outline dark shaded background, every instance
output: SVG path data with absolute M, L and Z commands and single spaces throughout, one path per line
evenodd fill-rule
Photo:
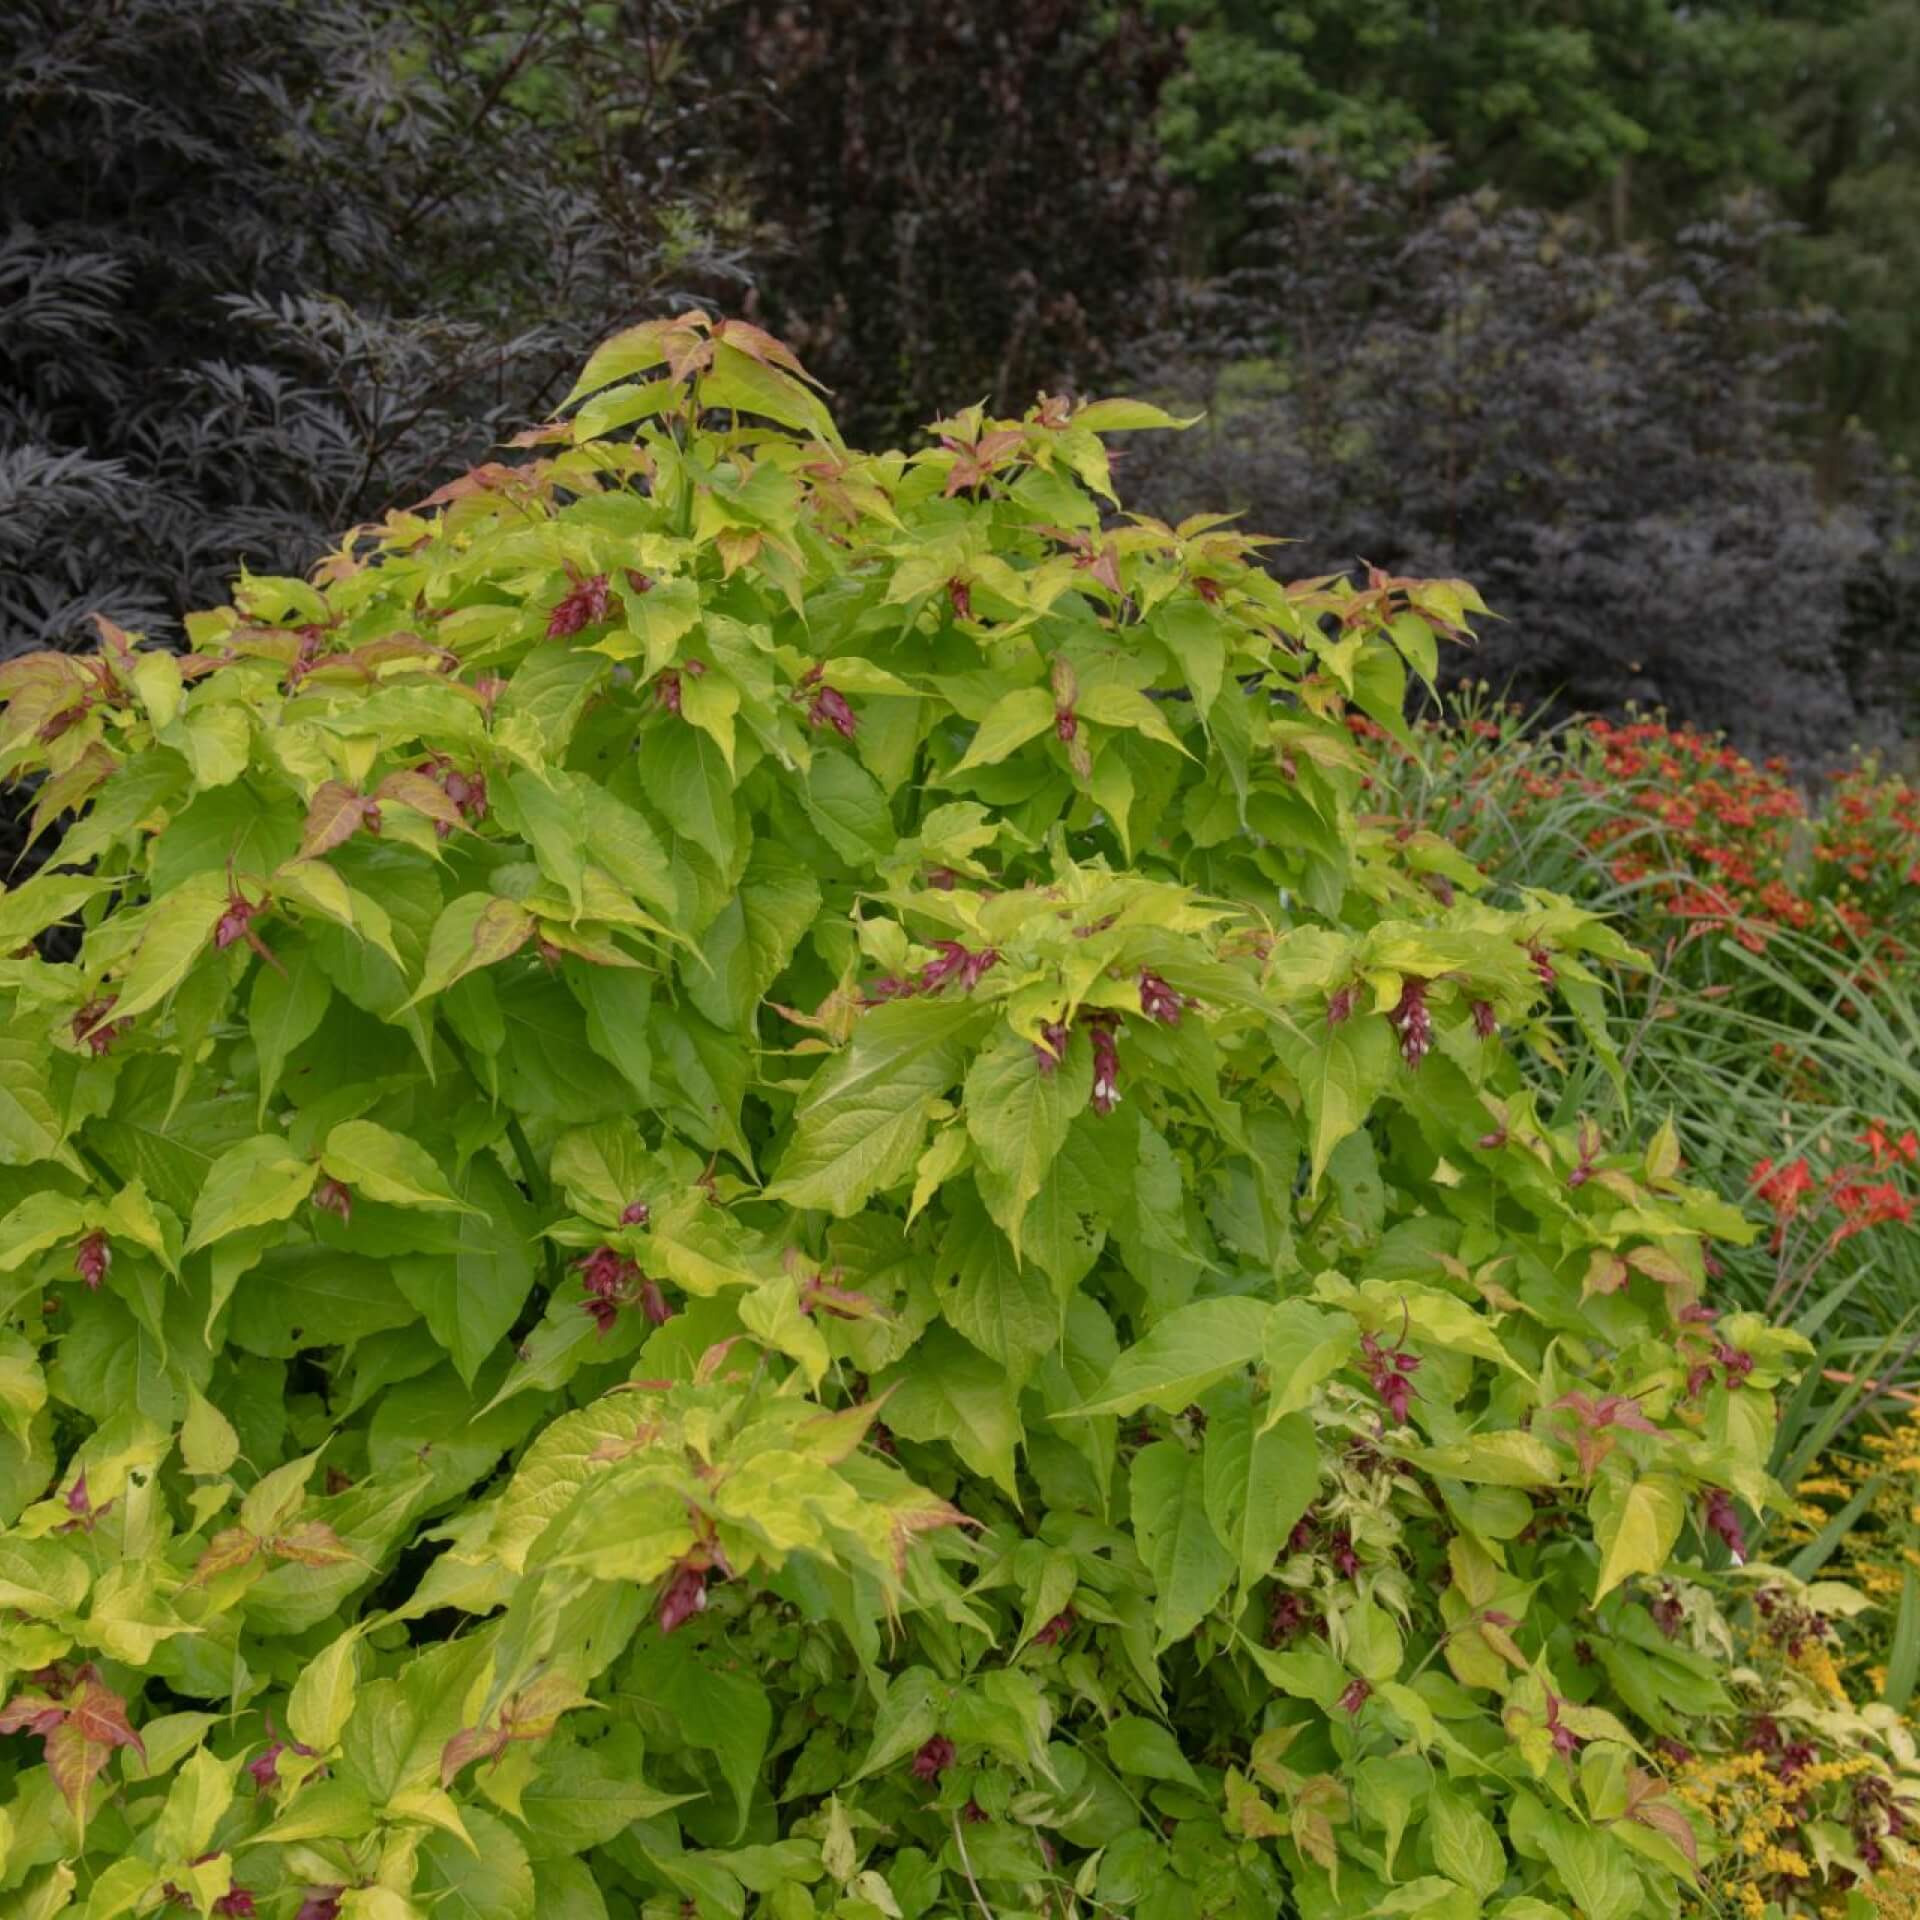
M 1131 440 L 1122 474 L 1130 505 L 1169 515 L 1228 504 L 1297 541 L 1274 562 L 1289 577 L 1357 563 L 1472 576 L 1507 620 L 1459 670 L 1593 709 L 1637 700 L 1812 764 L 1913 731 L 1920 671 L 1920 559 L 1908 456 L 1920 443 L 1920 42 L 1910 0 L 1791 0 L 1787 5 L 1408 1 L 1091 0 L 570 0 L 492 8 L 455 0 L 0 1 L 0 650 L 86 643 L 91 609 L 156 635 L 223 594 L 234 567 L 300 571 L 348 525 L 423 494 L 553 405 L 588 346 L 620 323 L 692 300 L 753 315 L 796 343 L 857 440 L 907 444 L 926 421 L 974 400 L 1017 412 L 1039 391 L 1131 388 L 1209 408 L 1193 434 Z

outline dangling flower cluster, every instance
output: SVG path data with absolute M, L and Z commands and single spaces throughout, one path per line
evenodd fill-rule
M 1362 1332 L 1361 1346 L 1370 1387 L 1396 1425 L 1404 1425 L 1408 1420 L 1413 1391 L 1411 1377 L 1421 1366 L 1420 1357 L 1398 1345 L 1389 1348 L 1373 1334 Z M 1403 1324 L 1402 1342 L 1406 1338 Z
M 246 1770 L 260 1791 L 272 1790 L 277 1781 L 277 1759 L 282 1752 L 290 1749 L 301 1757 L 314 1758 L 314 1750 L 290 1736 L 283 1740 L 277 1736 L 272 1720 L 269 1716 L 266 1721 L 266 1730 L 270 1744 L 246 1766 Z
M 1411 976 L 1404 981 L 1399 1001 L 1388 1017 L 1399 1035 L 1402 1056 L 1410 1070 L 1418 1070 L 1431 1047 L 1433 1038 L 1432 1018 L 1427 1003 L 1428 983 Z
M 604 1245 L 576 1261 L 587 1296 L 582 1303 L 583 1311 L 594 1321 L 598 1335 L 603 1338 L 612 1331 L 623 1308 L 637 1305 L 653 1325 L 662 1325 L 673 1313 L 659 1284 L 642 1272 L 637 1262 Z
M 74 1272 L 90 1289 L 97 1292 L 111 1266 L 112 1253 L 105 1231 L 97 1230 L 88 1234 L 76 1245 L 74 1253 Z
M 607 618 L 609 599 L 608 577 L 603 573 L 576 583 L 556 605 L 547 624 L 546 637 L 550 639 L 570 637 L 589 625 Z
M 1284 1645 L 1303 1629 L 1317 1624 L 1317 1617 L 1303 1596 L 1285 1587 L 1276 1587 L 1270 1599 L 1267 1630 L 1267 1644 L 1275 1648 Z
M 1352 1016 L 1357 990 L 1356 986 L 1351 983 L 1337 990 L 1328 997 L 1327 1024 L 1332 1027 L 1344 1023 Z
M 1557 973 L 1547 950 L 1538 940 L 1525 943 L 1525 949 L 1537 977 L 1545 988 L 1552 990 L 1557 983 Z
M 232 1887 L 229 1892 L 216 1898 L 208 1910 L 222 1920 L 252 1920 L 257 1911 L 253 1894 L 243 1887 Z M 197 1906 L 193 1894 L 169 1881 L 164 1883 L 161 1891 L 163 1902 L 191 1911 Z M 192 1865 L 204 1864 L 219 1858 L 218 1852 L 208 1852 L 197 1856 Z
M 1148 1017 L 1170 1026 L 1178 1025 L 1184 1004 L 1182 996 L 1173 990 L 1159 975 L 1144 967 L 1139 974 L 1139 994 L 1142 1011 Z
M 1065 1058 L 1070 1036 L 1066 1024 L 1058 1022 L 1049 1022 L 1042 1025 L 1042 1041 L 1032 1044 L 1037 1067 L 1044 1077 L 1051 1078 Z
M 696 1523 L 703 1536 L 675 1565 L 661 1590 L 657 1616 L 662 1635 L 670 1634 L 708 1607 L 708 1576 L 716 1574 L 723 1580 L 731 1576 L 731 1569 L 717 1539 L 711 1535 L 711 1522 L 696 1514 Z
M 1478 1038 L 1485 1040 L 1493 1038 L 1499 1029 L 1494 1007 L 1486 1000 L 1476 999 L 1471 1002 L 1470 1010 L 1473 1027 Z
M 916 1752 L 910 1766 L 912 1777 L 923 1784 L 935 1785 L 944 1771 L 953 1765 L 956 1757 L 956 1749 L 952 1741 L 944 1736 L 936 1734 L 928 1739 Z
M 63 1498 L 63 1504 L 72 1517 L 54 1528 L 55 1533 L 92 1532 L 98 1522 L 111 1508 L 114 1502 L 110 1499 L 95 1506 L 90 1495 L 84 1466 L 77 1474 L 74 1482 Z
M 71 1033 L 76 1044 L 84 1044 L 95 1057 L 104 1056 L 132 1024 L 129 1020 L 110 1021 L 106 1018 L 118 1000 L 118 993 L 110 993 L 89 1001 L 76 1012 L 71 1021 Z
M 1077 1616 L 1070 1605 L 1051 1618 L 1033 1634 L 1032 1644 L 1039 1646 L 1053 1646 L 1064 1640 L 1077 1622 Z
M 434 756 L 415 770 L 438 783 L 463 818 L 471 825 L 487 818 L 489 808 L 487 784 L 484 773 L 477 771 L 463 771 L 441 756 Z M 436 836 L 441 839 L 447 838 L 453 830 L 452 824 L 445 820 L 436 821 Z
M 1547 1723 L 1553 1749 L 1560 1757 L 1571 1759 L 1578 1751 L 1582 1743 L 1581 1737 L 1560 1719 L 1561 1699 L 1549 1691 L 1547 1695 Z
M 998 950 L 990 947 L 971 951 L 958 942 L 943 940 L 934 943 L 939 957 L 922 968 L 917 983 L 917 992 L 938 993 L 951 981 L 957 979 L 963 991 L 971 991 L 983 975 L 998 963 L 1001 957 Z
M 971 621 L 973 617 L 969 583 L 956 576 L 946 581 L 946 590 L 952 611 L 957 620 Z
M 1118 1089 L 1119 1061 L 1115 1017 L 1107 1016 L 1088 1016 L 1086 1021 L 1093 1049 L 1094 1074 L 1090 1104 L 1096 1113 L 1103 1116 L 1110 1114 L 1121 1098 Z
M 352 1208 L 350 1188 L 335 1178 L 323 1177 L 316 1185 L 311 1196 L 311 1202 L 316 1209 L 336 1214 L 343 1223 L 350 1224 Z
M 800 699 L 810 694 L 807 716 L 809 724 L 815 728 L 830 726 L 848 740 L 854 739 L 858 725 L 857 717 L 843 694 L 822 681 L 823 668 L 817 664 L 803 675 L 795 690 L 794 697 Z
M 1731 1498 L 1723 1489 L 1713 1489 L 1707 1493 L 1704 1520 L 1705 1527 L 1726 1545 L 1735 1565 L 1744 1565 L 1746 1550 L 1743 1529 Z

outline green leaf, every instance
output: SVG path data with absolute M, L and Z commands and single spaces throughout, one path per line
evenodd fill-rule
M 211 941 L 228 896 L 225 872 L 200 872 L 187 877 L 150 910 L 146 930 L 120 988 L 114 1018 L 133 1018 L 159 1002 L 175 989 Z
M 1490 1898 L 1506 1880 L 1508 1862 L 1493 1824 L 1471 1802 L 1463 1791 L 1437 1781 L 1429 1795 L 1427 1817 L 1435 1865 L 1451 1879 L 1472 1890 L 1483 1899 Z
M 1303 1300 L 1293 1299 L 1276 1303 L 1265 1324 L 1261 1357 L 1268 1377 L 1269 1395 L 1263 1426 L 1267 1427 L 1310 1406 L 1320 1383 L 1344 1367 L 1358 1346 L 1359 1330 L 1348 1315 L 1324 1311 Z
M 774 844 L 757 842 L 737 891 L 703 937 L 698 957 L 684 963 L 681 973 L 689 1000 L 716 1026 L 734 1032 L 746 1031 L 763 997 L 786 967 L 821 908 L 820 885 L 793 856 Z
M 1023 1264 L 1007 1238 L 972 1194 L 962 1188 L 950 1202 L 951 1218 L 941 1249 L 938 1275 L 941 1312 L 951 1325 L 1004 1368 L 1013 1388 L 1023 1388 L 1041 1359 L 1057 1345 L 1062 1327 L 1062 1306 L 1047 1276 L 1031 1263 Z
M 418 1886 L 438 1920 L 535 1920 L 534 1876 L 524 1848 L 503 1821 L 473 1805 L 460 1808 L 460 1818 L 472 1840 L 471 1848 L 446 1831 L 429 1830 L 420 1846 L 421 1877 Z
M 477 1212 L 454 1193 L 434 1158 L 416 1142 L 367 1120 L 342 1121 L 329 1132 L 320 1161 L 327 1174 L 370 1200 L 406 1207 Z
M 1022 1433 L 1014 1392 L 1003 1368 L 950 1329 L 935 1327 L 922 1337 L 909 1358 L 875 1380 L 876 1391 L 895 1389 L 887 1405 L 887 1425 L 909 1440 L 930 1444 L 945 1441 L 968 1468 L 995 1482 L 1011 1499 L 1015 1499 L 1014 1452 Z
M 1560 1484 L 1563 1463 L 1552 1447 L 1532 1433 L 1516 1431 L 1490 1431 L 1459 1442 L 1420 1451 L 1410 1456 L 1417 1465 L 1438 1476 L 1483 1484 L 1518 1487 L 1544 1487 Z
M 1104 1738 L 1108 1754 L 1119 1773 L 1184 1785 L 1199 1793 L 1204 1791 L 1201 1782 L 1186 1759 L 1174 1734 L 1167 1727 L 1136 1715 L 1121 1715 L 1107 1725 Z
M 395 1261 L 394 1278 L 404 1295 L 424 1316 L 435 1340 L 446 1349 L 463 1380 L 472 1385 L 482 1366 L 515 1325 L 539 1274 L 534 1251 L 536 1216 L 512 1181 L 490 1157 L 483 1155 L 470 1162 L 459 1183 L 459 1195 L 468 1205 L 453 1229 L 458 1247 L 451 1255 L 429 1255 Z
M 967 1127 L 985 1164 L 1004 1184 L 1004 1199 L 996 1209 L 1017 1257 L 1021 1251 L 1021 1223 L 1064 1146 L 1074 1118 L 1087 1107 L 1092 1081 L 1091 1048 L 1069 1045 L 1066 1060 L 1049 1069 L 1043 1065 L 1032 1042 L 1004 1031 L 976 1057 L 966 1077 L 964 1096 Z
M 1217 1536 L 1207 1516 L 1204 1495 L 1204 1467 L 1201 1455 L 1170 1440 L 1151 1443 L 1135 1456 L 1130 1480 L 1134 1531 L 1142 1559 L 1152 1577 L 1158 1648 L 1163 1650 L 1191 1633 L 1227 1592 L 1235 1574 L 1235 1558 Z
M 332 1752 L 352 1712 L 357 1690 L 357 1648 L 362 1630 L 357 1626 L 348 1628 L 302 1668 L 289 1697 L 286 1722 L 294 1737 L 320 1754 Z
M 1195 705 L 1204 720 L 1209 715 L 1223 685 L 1227 653 L 1225 621 L 1198 598 L 1169 601 L 1154 611 L 1149 629 L 1166 645 L 1179 665 L 1194 696 Z
M 693 1796 L 664 1793 L 647 1785 L 629 1754 L 555 1739 L 540 1750 L 538 1770 L 520 1794 L 530 1853 L 536 1863 L 587 1851 L 615 1840 L 633 1821 L 653 1819 Z
M 758 414 L 817 437 L 832 446 L 841 445 L 839 431 L 824 404 L 803 382 L 722 342 L 715 347 L 711 368 L 699 380 L 699 395 L 702 406 L 731 408 Z
M 1312 1423 L 1304 1413 L 1291 1413 L 1267 1428 L 1255 1432 L 1248 1396 L 1229 1384 L 1209 1395 L 1203 1451 L 1205 1506 L 1214 1531 L 1234 1555 L 1240 1587 L 1244 1592 L 1271 1571 L 1293 1528 L 1313 1502 L 1318 1489 L 1319 1461 Z
M 320 1172 L 316 1164 L 293 1155 L 284 1137 L 261 1134 L 229 1148 L 211 1165 L 194 1206 L 185 1249 L 189 1254 L 218 1239 L 289 1217 L 307 1198 Z
M 1127 1414 L 1149 1404 L 1174 1413 L 1182 1410 L 1215 1383 L 1249 1366 L 1260 1351 L 1270 1307 L 1260 1301 L 1236 1297 L 1195 1302 L 1175 1310 L 1156 1323 L 1145 1339 L 1126 1351 L 1089 1401 L 1073 1410 L 1074 1415 Z
M 979 768 L 998 764 L 1030 740 L 1053 727 L 1055 719 L 1055 702 L 1049 689 L 1030 686 L 1002 695 L 985 714 L 961 760 L 955 764 L 948 778 Z
M 535 918 L 518 903 L 486 893 L 467 893 L 449 902 L 436 921 L 427 948 L 424 974 L 412 997 L 412 1005 L 438 995 L 472 971 L 498 964 L 519 951 L 535 931 Z
M 263 966 L 256 970 L 248 1010 L 249 1028 L 259 1055 L 258 1116 L 263 1122 L 274 1091 L 278 1088 L 288 1056 L 317 1032 L 332 997 L 332 986 L 303 941 L 282 940 L 277 948 L 281 969 Z
M 773 1725 L 773 1713 L 765 1690 L 755 1679 L 732 1666 L 703 1660 L 685 1640 L 669 1639 L 648 1646 L 630 1668 L 629 1685 L 640 1698 L 649 1700 L 670 1716 L 679 1741 L 715 1754 L 736 1803 L 735 1841 L 744 1835 Z
M 1670 1474 L 1652 1473 L 1640 1476 L 1605 1474 L 1594 1485 L 1590 1506 L 1600 1558 L 1594 1597 L 1595 1603 L 1634 1573 L 1657 1574 L 1664 1571 L 1685 1519 L 1685 1501 L 1680 1485 Z
M 1888 1655 L 1885 1681 L 1881 1690 L 1881 1699 L 1896 1712 L 1903 1712 L 1912 1696 L 1916 1679 L 1920 1672 L 1920 1574 L 1910 1565 L 1904 1570 L 1901 1598 Z
M 863 1015 L 848 1050 L 813 1080 L 796 1108 L 794 1129 L 766 1196 L 794 1207 L 824 1209 L 844 1219 L 860 1211 L 872 1196 L 905 1180 L 912 1172 L 925 1138 L 933 1103 L 948 1093 L 962 1077 L 968 1036 L 983 1018 L 979 1010 L 958 997 L 942 1002 L 909 1001 L 883 1006 Z
M 1299 1086 L 1307 1108 L 1312 1191 L 1316 1191 L 1335 1148 L 1364 1123 L 1374 1102 L 1390 1081 L 1399 1060 L 1392 1029 L 1382 1016 L 1357 1016 L 1337 1025 L 1321 1024 L 1301 1040 L 1283 1046 L 1282 1053 Z

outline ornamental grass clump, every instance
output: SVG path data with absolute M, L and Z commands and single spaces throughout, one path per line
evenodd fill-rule
M 1607 1055 L 1604 970 L 1633 956 L 1595 915 L 1542 892 L 1502 911 L 1448 841 L 1376 810 L 1351 711 L 1387 730 L 1480 608 L 1461 582 L 1278 580 L 1219 519 L 1168 526 L 1116 512 L 1104 435 L 1171 423 L 1126 400 L 950 418 L 915 455 L 855 453 L 779 342 L 696 313 L 617 336 L 520 452 L 346 537 L 308 581 L 245 576 L 180 657 L 107 626 L 92 657 L 34 656 L 0 669 L 0 768 L 34 780 L 54 858 L 1 903 L 0 1267 L 11 1279 L 0 1367 L 6 1889 L 24 1914 L 255 1913 L 279 1919 L 1000 1916 L 1669 1915 L 1719 1868 L 1715 1822 L 1677 1793 L 1659 1740 L 1717 1751 L 1731 1648 L 1676 1651 L 1658 1616 L 1675 1587 L 1752 1612 L 1743 1530 L 1769 1505 L 1775 1390 L 1806 1344 L 1712 1298 L 1705 1244 L 1749 1234 L 1736 1208 L 1684 1182 L 1673 1133 L 1613 1138 L 1561 1096 L 1562 1021 Z

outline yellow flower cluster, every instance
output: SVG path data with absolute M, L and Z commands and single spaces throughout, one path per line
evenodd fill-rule
M 1674 1775 L 1674 1793 L 1686 1805 L 1706 1818 L 1730 1843 L 1709 1873 L 1727 1910 L 1743 1916 L 1763 1916 L 1769 1903 L 1761 1883 L 1808 1882 L 1814 1871 L 1805 1854 L 1781 1836 L 1798 1824 L 1798 1811 L 1812 1795 L 1876 1768 L 1874 1758 L 1864 1754 L 1808 1765 L 1784 1781 L 1772 1761 L 1760 1752 L 1746 1752 L 1715 1758 L 1695 1757 Z M 1920 1907 L 1899 1910 L 1910 1920 L 1920 1920 Z
M 1809 1638 L 1802 1641 L 1790 1657 L 1792 1664 L 1811 1679 L 1832 1699 L 1845 1704 L 1848 1696 L 1831 1652 L 1823 1642 Z

